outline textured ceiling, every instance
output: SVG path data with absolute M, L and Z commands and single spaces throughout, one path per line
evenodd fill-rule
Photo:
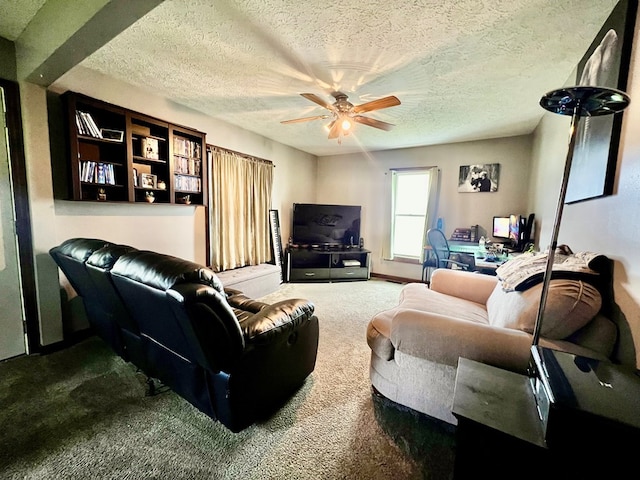
M 13 41 L 17 38 L 40 8 L 46 3 L 46 0 L 0 0 L 0 37 Z
M 413 0 L 354 0 L 307 2 L 296 0 L 167 0 L 81 63 L 85 67 L 149 90 L 217 118 L 316 155 L 348 153 L 362 149 L 379 150 L 531 133 L 543 113 L 537 102 L 546 91 L 563 86 L 617 1 L 611 0 Z M 307 91 L 332 102 L 331 91 L 344 91 L 354 105 L 389 95 L 396 95 L 403 104 L 366 115 L 397 125 L 390 133 L 360 124 L 341 144 L 327 139 L 326 120 L 280 125 L 281 120 L 324 114 L 326 110 L 298 95 Z M 33 9 L 40 1 L 23 2 Z

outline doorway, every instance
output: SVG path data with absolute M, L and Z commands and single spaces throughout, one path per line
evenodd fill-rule
M 0 360 L 40 351 L 40 338 L 37 309 L 37 301 L 29 204 L 18 83 L 0 79 L 0 292 Z
M 2 114 L 0 118 L 0 171 L 0 290 L 2 294 L 0 300 L 0 360 L 20 355 L 26 353 L 26 349 L 23 307 L 17 243 L 17 237 L 15 229 L 15 210 L 13 200 L 13 188 L 11 175 L 10 152 L 8 142 L 8 129 L 6 119 L 6 105 L 4 89 L 0 89 L 0 99 L 2 103 Z

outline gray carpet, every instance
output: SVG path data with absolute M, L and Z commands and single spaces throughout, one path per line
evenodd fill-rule
M 372 394 L 368 376 L 369 351 L 365 338 L 367 321 L 377 312 L 397 304 L 400 285 L 379 280 L 332 284 L 285 284 L 275 293 L 263 298 L 270 302 L 285 298 L 306 298 L 313 301 L 321 324 L 317 367 L 297 394 L 271 418 L 234 435 L 170 391 L 153 396 L 145 396 L 144 378 L 94 337 L 54 354 L 15 358 L 0 364 L 0 479 L 150 479 L 451 479 L 456 445 L 450 428 Z

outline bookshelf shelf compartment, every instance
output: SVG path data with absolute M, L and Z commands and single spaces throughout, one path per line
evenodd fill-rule
M 189 205 L 207 205 L 206 165 L 202 157 L 206 144 L 206 134 L 190 128 L 174 125 L 169 122 L 73 92 L 66 92 L 63 96 L 67 118 L 69 151 L 68 162 L 70 199 L 79 201 L 144 203 L 151 204 L 147 199 L 147 192 L 154 192 L 154 204 L 185 204 L 185 195 L 189 196 Z M 108 172 L 109 182 L 87 181 L 87 177 L 97 179 L 97 165 L 101 166 L 101 174 Z M 155 185 L 164 184 L 166 188 L 144 188 L 140 186 L 143 175 L 145 180 Z M 89 164 L 94 164 L 96 171 L 87 171 Z M 103 197 L 106 189 L 106 201 Z M 99 138 L 110 136 L 116 138 Z

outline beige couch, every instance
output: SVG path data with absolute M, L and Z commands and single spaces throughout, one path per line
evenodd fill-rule
M 433 272 L 430 287 L 422 283 L 410 283 L 403 288 L 398 305 L 373 317 L 368 326 L 367 340 L 371 350 L 370 376 L 373 388 L 389 399 L 452 424 L 457 424 L 451 410 L 458 357 L 463 357 L 522 373 L 526 371 L 534 326 L 542 287 L 538 284 L 522 292 L 515 291 L 505 292 L 496 277 L 456 270 L 438 269 Z M 600 313 L 602 299 L 598 289 L 581 280 L 554 280 L 550 283 L 540 341 L 540 345 L 591 357 L 604 359 L 610 356 L 616 340 L 617 332 L 615 324 Z

